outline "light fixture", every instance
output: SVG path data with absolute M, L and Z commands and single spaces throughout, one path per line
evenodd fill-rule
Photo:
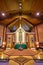
M 2 16 L 5 16 L 5 13 L 2 13 Z
M 40 59 L 40 55 L 38 53 L 38 59 Z
M 39 42 L 36 42 L 37 49 L 39 46 Z
M 4 45 L 7 43 L 4 41 L 3 44 Z
M 20 10 L 22 7 L 19 7 Z
M 38 16 L 41 14 L 38 12 L 35 14 Z
M 4 42 L 3 40 L 2 47 L 3 48 L 5 48 L 6 44 L 5 40 Z
M 19 8 L 21 11 L 22 7 L 22 2 L 23 1 L 19 0 Z
M 23 3 L 19 3 L 20 7 L 22 4 Z

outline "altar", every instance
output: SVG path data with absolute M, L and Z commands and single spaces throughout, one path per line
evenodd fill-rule
M 7 35 L 7 48 L 11 47 L 10 48 L 20 49 L 21 47 L 21 49 L 34 48 L 35 46 L 35 33 L 33 32 L 28 32 L 23 29 L 21 25 L 20 26 L 15 32 L 6 33 Z

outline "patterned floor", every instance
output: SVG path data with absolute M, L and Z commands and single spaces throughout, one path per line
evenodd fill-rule
M 9 65 L 23 65 L 23 64 L 26 65 L 32 65 L 30 64 L 34 65 L 34 59 L 43 59 L 43 52 L 40 50 L 30 49 L 20 50 L 22 51 L 13 49 L 6 50 L 2 50 L 1 48 L 0 53 L 0 59 L 9 59 Z M 22 64 L 20 64 L 21 62 Z

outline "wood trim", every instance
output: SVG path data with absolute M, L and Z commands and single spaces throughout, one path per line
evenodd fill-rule
M 21 18 L 27 21 L 29 23 L 34 26 L 34 24 L 29 21 L 25 18 Z
M 18 18 L 15 19 L 11 21 L 11 22 L 6 25 L 7 28 L 8 26 L 9 25 L 14 22 L 14 21 L 18 19 Z
M 38 42 L 39 42 L 39 40 L 38 29 L 36 25 L 36 30 Z

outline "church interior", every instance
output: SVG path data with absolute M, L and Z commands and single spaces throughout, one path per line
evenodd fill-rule
M 0 65 L 32 65 L 30 64 L 35 65 L 43 65 L 43 0 L 0 0 Z

